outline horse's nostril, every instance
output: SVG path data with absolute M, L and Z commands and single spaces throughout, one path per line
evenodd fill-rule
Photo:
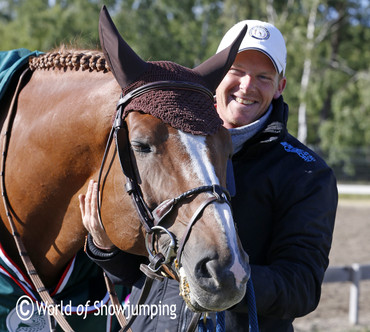
M 213 266 L 212 262 L 215 261 L 208 258 L 205 258 L 198 262 L 195 267 L 195 275 L 199 278 L 212 278 L 216 276 L 217 275 L 214 270 L 214 266 Z
M 231 290 L 238 289 L 248 282 L 250 272 L 248 264 L 245 265 L 234 262 L 229 264 L 215 257 L 207 256 L 195 263 L 194 270 L 194 275 L 201 288 L 208 291 L 218 291 L 222 288 Z
M 201 287 L 210 291 L 215 291 L 220 289 L 220 287 L 235 287 L 235 279 L 232 272 L 230 270 L 226 269 L 224 265 L 220 263 L 217 259 L 210 259 L 205 258 L 196 264 L 195 269 L 195 275 L 198 280 Z
M 197 277 L 208 278 L 210 277 L 208 270 L 207 272 L 206 264 L 206 260 L 202 260 L 196 264 L 195 271 Z

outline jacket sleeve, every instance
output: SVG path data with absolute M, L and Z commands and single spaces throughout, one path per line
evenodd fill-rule
M 270 245 L 266 255 L 267 265 L 251 265 L 251 275 L 254 287 L 258 315 L 274 318 L 289 319 L 305 315 L 314 310 L 318 305 L 321 293 L 321 285 L 328 265 L 338 197 L 335 176 L 327 166 L 311 172 L 296 172 L 288 181 L 281 179 L 285 182 L 277 196 L 275 197 Z M 232 309 L 238 312 L 247 312 L 246 297 L 239 304 Z
M 139 268 L 141 263 L 145 263 L 147 259 L 145 257 L 127 253 L 116 248 L 111 252 L 106 252 L 101 250 L 94 245 L 91 235 L 88 234 L 85 251 L 88 257 L 104 270 L 114 284 L 121 284 L 130 287 L 142 276 L 142 274 Z

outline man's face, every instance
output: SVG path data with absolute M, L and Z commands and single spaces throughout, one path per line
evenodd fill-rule
M 246 125 L 255 121 L 261 117 L 267 110 L 272 100 L 278 98 L 282 93 L 286 84 L 286 78 L 280 78 L 271 60 L 264 53 L 254 50 L 248 50 L 238 53 L 232 66 L 216 90 L 217 110 L 220 116 L 224 122 L 224 126 L 229 129 Z

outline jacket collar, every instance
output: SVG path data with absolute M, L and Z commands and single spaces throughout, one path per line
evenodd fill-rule
M 283 139 L 287 134 L 287 126 L 286 128 L 288 117 L 288 105 L 284 101 L 282 95 L 278 99 L 274 99 L 272 102 L 273 109 L 263 129 L 250 139 L 246 141 L 242 149 L 234 155 L 236 159 L 243 158 L 254 158 L 265 152 L 265 151 L 270 149 Z

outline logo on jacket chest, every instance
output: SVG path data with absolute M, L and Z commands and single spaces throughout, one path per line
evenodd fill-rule
M 306 162 L 312 162 L 317 160 L 312 156 L 312 155 L 305 151 L 301 149 L 293 147 L 292 145 L 286 142 L 281 142 L 280 144 L 284 147 L 285 151 L 293 153 L 295 153 Z

